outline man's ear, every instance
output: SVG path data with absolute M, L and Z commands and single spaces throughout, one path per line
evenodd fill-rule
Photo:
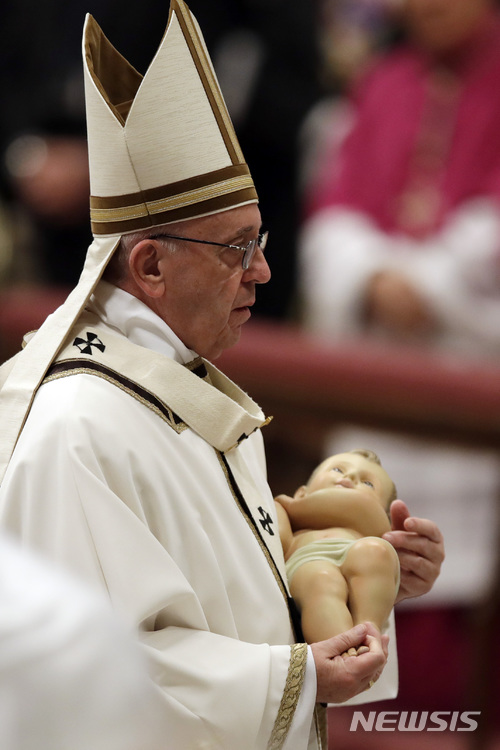
M 298 488 L 294 494 L 294 499 L 297 500 L 303 499 L 308 493 L 308 489 L 306 485 L 303 485 Z
M 164 294 L 165 288 L 164 270 L 162 261 L 167 249 L 159 242 L 155 240 L 145 239 L 139 242 L 132 248 L 129 258 L 129 268 L 131 276 L 135 282 L 148 297 L 159 298 Z

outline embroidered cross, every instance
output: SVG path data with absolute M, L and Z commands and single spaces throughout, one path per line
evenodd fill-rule
M 87 331 L 86 335 L 87 339 L 76 337 L 73 343 L 80 351 L 80 352 L 84 354 L 93 355 L 92 346 L 104 353 L 106 347 L 98 337 L 97 334 Z
M 258 509 L 262 517 L 263 518 L 259 519 L 259 520 L 264 530 L 272 536 L 274 536 L 274 532 L 271 527 L 274 522 L 270 515 L 263 507 L 259 507 Z

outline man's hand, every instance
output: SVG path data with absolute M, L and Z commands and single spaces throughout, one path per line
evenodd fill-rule
M 442 535 L 436 524 L 429 520 L 411 517 L 408 508 L 402 500 L 396 500 L 390 506 L 392 530 L 383 535 L 383 538 L 390 542 L 396 549 L 400 561 L 401 571 L 401 582 L 396 602 L 408 598 L 420 596 L 430 591 L 439 574 L 444 557 L 444 544 Z
M 412 338 L 416 336 L 429 335 L 436 327 L 436 322 L 428 305 L 411 281 L 397 271 L 387 270 L 376 274 L 370 281 L 366 297 L 366 308 L 368 320 L 383 328 L 389 333 L 400 338 Z
M 323 703 L 341 703 L 369 688 L 379 677 L 387 661 L 388 645 L 388 636 L 382 636 L 370 622 L 357 626 L 342 634 L 326 640 L 311 645 L 316 667 L 317 681 L 317 701 Z M 362 645 L 368 647 L 368 652 L 353 656 L 347 656 L 346 652 L 351 648 L 357 648 Z

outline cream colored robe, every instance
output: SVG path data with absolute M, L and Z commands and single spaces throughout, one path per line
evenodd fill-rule
M 34 554 L 22 549 L 5 533 L 0 533 L 0 749 L 9 750 L 164 750 L 169 730 L 161 696 L 149 678 L 144 657 L 133 634 L 113 612 L 102 592 L 96 592 Z
M 162 689 L 171 732 L 164 746 L 170 750 L 198 749 L 246 750 L 318 748 L 318 714 L 311 720 L 316 681 L 304 644 L 296 644 L 287 599 L 286 574 L 271 491 L 267 483 L 261 430 L 265 417 L 255 403 L 213 367 L 190 352 L 157 316 L 131 296 L 102 282 L 93 302 L 67 340 L 66 346 L 38 393 L 0 489 L 0 524 L 21 537 L 25 545 L 38 550 L 107 591 L 116 610 L 138 628 L 151 662 L 154 680 Z M 397 679 L 394 664 L 372 690 L 354 699 L 355 703 L 395 696 Z
M 164 352 L 181 361 L 194 356 L 178 341 L 163 342 L 155 329 L 158 319 L 132 297 L 133 317 L 139 303 L 145 316 L 142 337 L 163 353 L 137 346 L 95 315 L 88 313 L 69 337 L 62 357 L 70 357 L 79 374 L 54 371 L 40 388 L 2 484 L 0 499 L 0 523 L 21 537 L 24 544 L 45 553 L 95 585 L 106 588 L 115 608 L 140 627 L 140 636 L 150 656 L 154 680 L 162 687 L 172 729 L 166 748 L 219 748 L 240 750 L 283 746 L 300 696 L 307 658 L 306 646 L 289 646 L 295 641 L 288 608 L 283 562 L 272 496 L 266 480 L 260 427 L 265 419 L 258 407 L 213 368 L 212 377 L 229 397 Z M 133 371 L 135 383 L 106 370 L 108 366 L 129 376 Z M 314 738 L 295 747 L 318 747 Z M 232 447 L 244 433 L 252 433 L 236 447 Z M 190 368 L 205 367 L 199 357 Z M 106 312 L 97 304 L 98 312 L 106 319 Z

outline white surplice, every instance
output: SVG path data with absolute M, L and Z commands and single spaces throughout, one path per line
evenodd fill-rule
M 307 651 L 303 646 L 289 647 L 295 641 L 286 598 L 281 552 L 272 496 L 266 480 L 261 429 L 265 417 L 257 406 L 213 368 L 211 378 L 223 381 L 216 389 L 196 370 L 211 367 L 187 349 L 161 320 L 135 298 L 103 282 L 81 324 L 68 338 L 67 353 L 74 371 L 52 372 L 37 394 L 0 491 L 0 522 L 32 547 L 107 590 L 115 608 L 138 626 L 151 660 L 154 679 L 162 687 L 173 727 L 168 748 L 280 748 L 291 730 L 306 668 Z M 128 377 L 111 379 L 107 367 L 127 375 L 127 362 L 140 384 Z M 314 733 L 301 746 L 317 747 Z M 103 370 L 91 370 L 98 358 Z M 246 432 L 251 435 L 232 448 Z
M 22 549 L 6 534 L 0 533 L 0 747 L 4 750 L 156 750 L 163 750 L 169 729 L 161 697 L 149 677 L 144 657 L 133 634 L 113 612 L 103 593 L 93 591 L 42 558 Z
M 140 636 L 150 658 L 153 678 L 162 689 L 171 728 L 167 748 L 278 749 L 319 748 L 314 716 L 315 680 L 312 658 L 303 644 L 296 644 L 287 598 L 288 592 L 272 494 L 267 482 L 261 429 L 266 419 L 257 405 L 210 364 L 185 347 L 165 323 L 137 299 L 102 281 L 91 303 L 71 333 L 35 399 L 0 490 L 0 522 L 24 541 L 108 592 L 115 609 L 140 628 Z M 387 696 L 395 695 L 394 677 L 390 675 Z

